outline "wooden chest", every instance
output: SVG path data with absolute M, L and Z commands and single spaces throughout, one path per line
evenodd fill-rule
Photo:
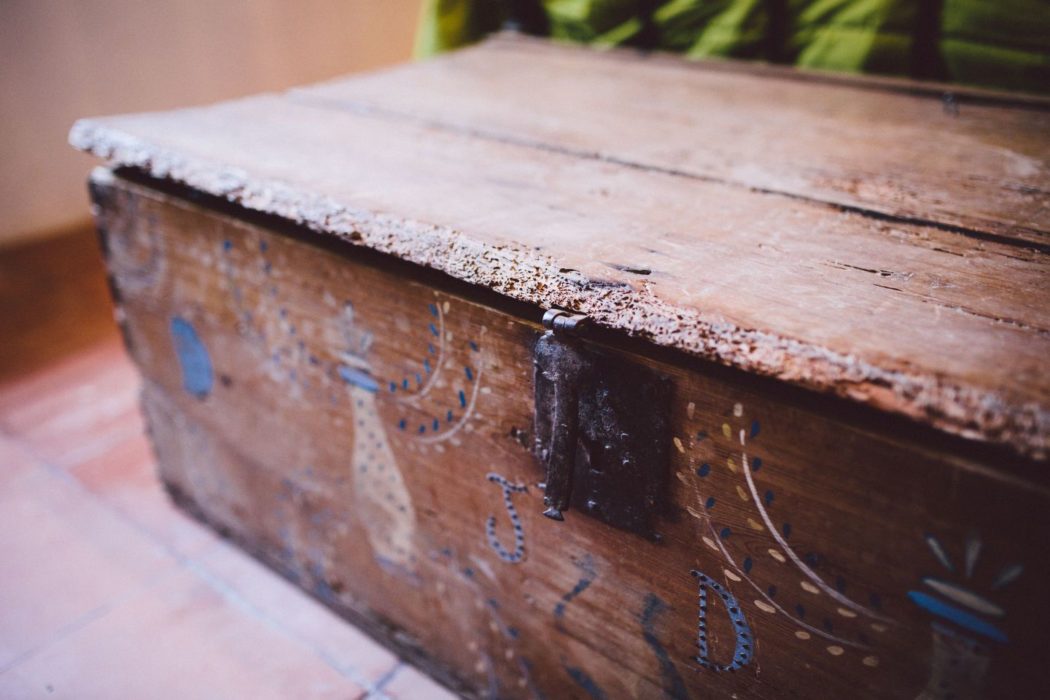
M 1050 477 L 1048 470 L 1050 318 L 1050 104 L 1038 100 L 899 82 L 825 76 L 560 47 L 502 36 L 454 56 L 378 74 L 198 109 L 80 121 L 70 140 L 110 163 L 91 177 L 92 196 L 127 344 L 144 377 L 143 401 L 164 482 L 177 502 L 339 612 L 466 695 L 507 698 L 1037 697 L 1050 684 Z

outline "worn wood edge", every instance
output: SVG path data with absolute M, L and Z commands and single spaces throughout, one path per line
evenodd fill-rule
M 133 168 L 159 180 L 175 182 L 253 210 L 282 217 L 316 232 L 330 234 L 493 290 L 516 300 L 545 307 L 561 307 L 589 315 L 596 323 L 701 358 L 824 393 L 836 395 L 925 422 L 942 431 L 970 439 L 1006 445 L 1031 460 L 1046 461 L 1050 411 L 1038 402 L 1011 402 L 997 392 L 959 383 L 945 376 L 883 368 L 855 356 L 759 329 L 742 327 L 720 317 L 666 302 L 649 293 L 644 283 L 641 290 L 591 286 L 588 280 L 562 272 L 560 263 L 525 246 L 513 244 L 492 245 L 474 239 L 455 229 L 362 209 L 273 180 L 252 177 L 249 173 L 201 158 L 193 158 L 162 148 L 98 121 L 88 119 L 75 122 L 68 137 L 71 146 L 106 160 L 111 166 Z M 113 177 L 109 170 L 97 169 L 92 176 L 97 183 Z
M 663 51 L 649 51 L 628 47 L 599 47 L 531 36 L 511 31 L 501 31 L 486 38 L 485 43 L 493 47 L 512 49 L 554 48 L 568 52 L 590 51 L 628 61 L 643 60 L 687 69 L 746 75 L 765 78 L 814 83 L 942 99 L 949 95 L 957 102 L 995 107 L 1050 111 L 1050 96 L 1029 92 L 1015 92 L 964 84 L 924 80 L 896 76 L 849 73 L 769 63 L 761 60 L 743 60 L 718 57 L 690 57 Z

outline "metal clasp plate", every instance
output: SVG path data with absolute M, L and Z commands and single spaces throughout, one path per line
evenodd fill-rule
M 667 511 L 671 386 L 670 379 L 643 365 L 582 340 L 589 321 L 583 316 L 553 309 L 543 316 L 547 332 L 537 341 L 534 351 L 535 413 L 535 454 L 546 467 L 545 515 L 560 521 L 570 507 L 615 527 L 655 539 L 655 518 Z

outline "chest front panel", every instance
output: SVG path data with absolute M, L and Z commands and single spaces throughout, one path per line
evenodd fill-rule
M 1041 549 L 1050 531 L 1047 488 L 1017 477 L 1009 465 L 985 463 L 940 450 L 787 392 L 699 365 L 604 350 L 664 377 L 669 384 L 668 509 L 655 521 L 656 539 L 631 534 L 570 508 L 561 522 L 543 517 L 543 470 L 534 454 L 533 351 L 543 331 L 538 322 L 479 303 L 468 290 L 425 282 L 347 247 L 320 245 L 118 179 L 94 187 L 101 229 L 128 345 L 144 376 L 143 401 L 164 481 L 178 501 L 320 599 L 465 693 L 490 697 L 1021 697 L 1047 682 L 1048 562 Z

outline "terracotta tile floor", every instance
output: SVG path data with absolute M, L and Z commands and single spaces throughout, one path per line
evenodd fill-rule
M 451 698 L 451 694 L 244 554 L 173 508 L 159 485 L 137 405 L 138 379 L 114 332 L 108 332 L 72 354 L 19 374 L 6 372 L 0 386 L 0 698 L 252 698 Z

